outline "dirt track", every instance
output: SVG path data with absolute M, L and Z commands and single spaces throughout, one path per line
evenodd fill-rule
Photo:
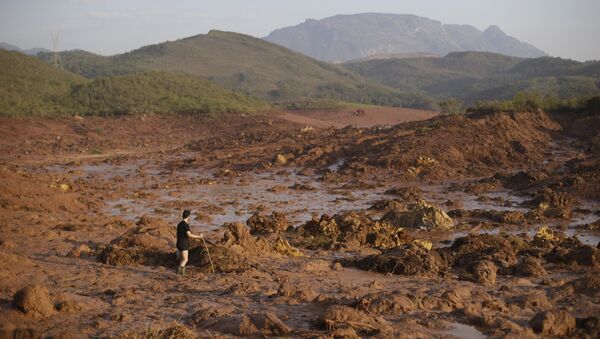
M 600 168 L 597 133 L 577 139 L 564 133 L 582 125 L 562 126 L 543 112 L 463 117 L 442 117 L 390 126 L 333 128 L 311 128 L 276 117 L 244 117 L 233 115 L 214 120 L 145 116 L 117 118 L 1 120 L 0 215 L 0 328 L 5 335 L 97 337 L 140 334 L 159 327 L 165 337 L 207 336 L 380 337 L 530 337 L 543 336 L 598 337 L 600 328 L 600 243 Z M 201 243 L 194 243 L 187 277 L 174 276 L 173 232 L 182 209 L 193 209 L 192 228 L 206 235 L 217 273 L 212 273 Z M 31 284 L 40 286 L 16 293 Z

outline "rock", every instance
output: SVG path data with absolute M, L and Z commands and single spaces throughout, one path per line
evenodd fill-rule
M 360 309 L 373 314 L 394 314 L 415 311 L 416 306 L 412 299 L 399 291 L 396 291 L 392 293 L 385 292 L 369 294 L 361 298 L 359 302 L 355 305 Z
M 246 222 L 251 231 L 251 234 L 255 235 L 259 234 L 263 234 L 278 233 L 285 232 L 290 226 L 285 214 L 275 211 L 269 216 L 262 215 L 258 212 L 252 215 Z
M 547 273 L 543 266 L 541 259 L 534 257 L 527 256 L 523 258 L 515 265 L 514 270 L 514 274 L 519 276 L 530 277 L 539 277 L 547 274 Z
M 308 222 L 296 229 L 296 233 L 302 237 L 306 243 L 307 247 L 316 248 L 314 247 L 326 248 L 338 243 L 343 243 L 348 246 L 353 247 L 364 247 L 393 248 L 403 243 L 407 242 L 407 235 L 401 230 L 385 222 L 377 221 L 373 220 L 363 212 L 346 212 L 333 217 L 323 214 L 319 220 L 315 219 Z
M 590 275 L 577 279 L 565 284 L 562 288 L 562 291 L 568 294 L 576 293 L 583 294 L 590 296 L 595 296 L 600 295 L 600 276 L 597 274 L 590 274 Z
M 20 290 L 13 296 L 13 306 L 28 315 L 38 318 L 43 318 L 55 314 L 55 309 L 47 288 L 39 285 L 31 285 Z
M 568 312 L 564 310 L 554 310 L 552 311 L 546 311 L 536 314 L 530 322 L 530 326 L 536 333 L 549 335 L 562 336 L 567 334 L 576 327 L 576 319 Z
M 442 259 L 436 251 L 430 251 L 417 244 L 412 243 L 402 245 L 393 249 L 387 250 L 380 254 L 371 255 L 356 261 L 353 264 L 364 270 L 371 270 L 384 273 L 390 273 L 406 275 L 425 274 L 436 275 L 446 269 L 447 265 Z
M 345 306 L 335 305 L 330 307 L 329 307 L 322 318 L 322 322 L 330 333 L 340 329 L 346 329 L 350 328 L 360 335 L 372 335 L 377 334 L 386 335 L 391 335 L 393 330 L 390 324 L 382 318 L 373 316 L 364 312 Z
M 432 249 L 433 245 L 431 241 L 419 239 L 415 239 L 411 242 L 418 245 L 429 251 L 430 250 Z
M 277 154 L 275 157 L 274 162 L 275 164 L 280 165 L 284 165 L 288 162 L 288 158 L 285 155 L 281 154 Z
M 472 272 L 474 280 L 484 285 L 489 286 L 494 286 L 496 282 L 497 267 L 494 263 L 490 261 L 485 260 L 479 262 L 473 267 Z
M 81 257 L 86 257 L 91 255 L 92 253 L 92 249 L 88 246 L 86 244 L 82 244 L 82 245 L 75 247 L 68 252 L 66 256 L 78 258 Z
M 391 210 L 382 217 L 381 221 L 389 223 L 397 227 L 419 228 L 430 229 L 451 229 L 454 225 L 452 219 L 440 208 L 430 204 L 423 200 L 421 200 L 417 203 L 409 206 L 409 211 L 399 211 Z

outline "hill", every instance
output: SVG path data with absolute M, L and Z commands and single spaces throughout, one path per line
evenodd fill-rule
M 327 61 L 345 61 L 363 58 L 376 54 L 411 53 L 431 53 L 441 56 L 457 51 L 484 51 L 520 57 L 538 57 L 546 55 L 543 51 L 507 35 L 498 26 L 491 26 L 483 32 L 470 25 L 450 25 L 426 18 L 413 15 L 370 13 L 349 15 L 338 15 L 319 20 L 309 19 L 297 26 L 281 28 L 270 33 L 265 39 L 317 59 Z
M 60 55 L 66 69 L 90 78 L 102 76 L 122 75 L 151 70 L 171 72 L 182 72 L 211 81 L 230 89 L 274 101 L 285 101 L 309 98 L 337 99 L 347 101 L 396 106 L 427 107 L 430 103 L 421 96 L 408 94 L 373 82 L 353 73 L 346 68 L 318 61 L 269 42 L 242 34 L 218 31 L 212 31 L 207 34 L 151 45 L 123 54 L 105 57 L 81 51 L 64 52 Z M 51 54 L 41 54 L 39 57 L 49 62 Z
M 451 97 L 460 99 L 470 103 L 480 100 L 498 100 L 509 99 L 521 91 L 535 92 L 553 95 L 563 99 L 600 93 L 600 62 L 580 62 L 558 58 L 546 57 L 526 59 L 482 52 L 455 52 L 441 58 L 431 58 L 427 57 L 400 59 L 372 60 L 348 63 L 344 65 L 357 73 L 386 85 L 406 91 L 421 91 L 432 97 Z
M 73 107 L 69 97 L 72 86 L 86 83 L 88 80 L 78 75 L 57 69 L 50 65 L 15 51 L 0 50 L 0 114 L 11 115 L 52 114 L 72 112 Z
M 83 113 L 96 115 L 138 113 L 165 113 L 202 114 L 229 113 L 238 112 L 253 113 L 269 109 L 270 105 L 264 101 L 229 91 L 211 83 L 186 74 L 179 74 L 153 71 L 113 77 L 99 78 L 89 83 L 73 87 L 70 97 Z
M 28 49 L 24 50 L 14 45 L 2 42 L 0 42 L 0 49 L 11 51 L 15 51 L 20 52 L 27 55 L 35 55 L 41 52 L 50 52 L 50 50 L 43 48 L 40 47 Z
M 210 114 L 228 112 L 256 112 L 268 109 L 270 105 L 264 101 L 230 91 L 204 80 L 185 74 L 174 74 L 162 72 L 145 72 L 121 76 L 103 77 L 91 80 L 69 72 L 58 69 L 44 62 L 17 52 L 0 50 L 0 114 L 14 116 L 71 114 L 108 115 L 134 113 L 167 113 Z

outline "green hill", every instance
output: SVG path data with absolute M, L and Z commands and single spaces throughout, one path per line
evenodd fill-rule
M 72 111 L 73 107 L 69 97 L 72 86 L 86 83 L 88 80 L 78 75 L 57 69 L 32 57 L 27 56 L 19 52 L 0 50 L 0 114 L 9 115 L 21 115 L 66 113 Z
M 73 87 L 70 97 L 79 109 L 87 114 L 115 114 L 138 113 L 182 113 L 186 114 L 238 112 L 253 113 L 266 110 L 271 106 L 264 101 L 229 91 L 207 81 L 198 79 L 186 74 L 177 74 L 153 71 L 121 76 L 98 78 L 89 83 Z
M 61 56 L 66 69 L 90 78 L 135 73 L 144 70 L 154 70 L 172 72 L 182 72 L 214 82 L 227 88 L 274 101 L 298 100 L 307 98 L 334 99 L 375 104 L 418 107 L 426 107 L 431 103 L 424 97 L 407 93 L 378 84 L 362 77 L 341 66 L 321 62 L 266 41 L 242 34 L 218 31 L 212 31 L 207 34 L 148 46 L 123 54 L 107 57 L 98 56 L 82 51 L 63 52 Z M 40 58 L 50 60 L 50 54 L 41 54 Z
M 153 71 L 120 76 L 98 78 L 93 81 L 69 72 L 58 69 L 37 59 L 16 52 L 0 51 L 0 114 L 14 116 L 74 114 L 106 114 L 149 113 L 183 113 L 196 114 L 232 112 L 258 112 L 270 108 L 270 104 L 262 100 L 250 97 L 227 90 L 209 82 L 186 74 L 178 74 Z
M 421 58 L 374 60 L 348 63 L 345 66 L 359 74 L 386 85 L 407 91 L 421 91 L 427 95 L 439 98 L 457 98 L 470 103 L 480 100 L 502 100 L 511 98 L 520 91 L 536 92 L 544 95 L 549 94 L 565 99 L 585 95 L 592 95 L 600 92 L 600 62 L 580 62 L 558 58 L 545 57 L 530 59 L 524 59 L 483 52 L 461 52 L 448 54 L 445 58 Z

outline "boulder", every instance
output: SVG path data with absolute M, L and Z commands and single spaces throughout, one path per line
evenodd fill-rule
M 415 204 L 410 205 L 408 211 L 403 211 L 389 210 L 381 219 L 381 221 L 389 223 L 397 227 L 401 227 L 427 229 L 449 229 L 454 226 L 453 221 L 448 215 L 447 213 L 438 207 L 428 203 L 423 200 L 421 200 Z

